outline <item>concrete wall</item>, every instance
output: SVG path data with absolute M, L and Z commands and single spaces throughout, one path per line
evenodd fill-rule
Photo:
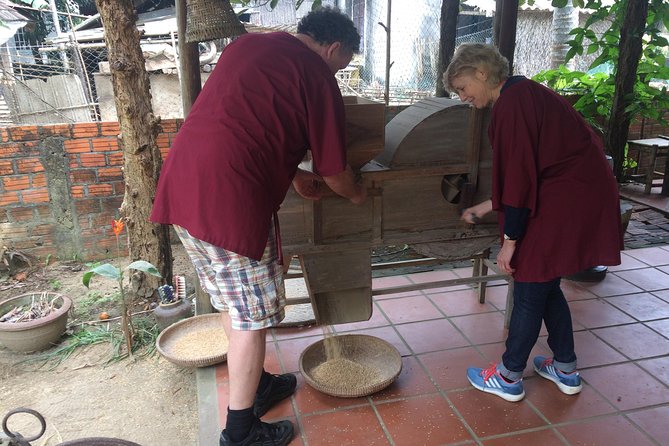
M 516 47 L 514 55 L 514 73 L 531 77 L 540 72 L 551 68 L 552 32 L 552 12 L 539 10 L 519 10 L 518 15 L 518 21 L 516 39 Z M 590 65 L 600 53 L 588 54 L 574 56 L 574 69 L 578 71 L 588 71 Z M 593 26 L 593 31 L 600 36 L 611 25 L 600 22 Z M 583 27 L 590 15 L 580 12 L 579 17 L 579 26 Z
M 176 74 L 169 74 L 151 73 L 150 76 L 152 103 L 154 114 L 164 119 L 179 119 L 183 118 L 179 79 Z M 106 122 L 117 121 L 117 116 L 111 78 L 110 74 L 95 73 L 94 77 L 101 117 L 101 121 Z M 211 73 L 201 73 L 202 81 L 203 86 Z

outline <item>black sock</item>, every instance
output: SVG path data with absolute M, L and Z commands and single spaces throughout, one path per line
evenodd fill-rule
M 272 381 L 272 375 L 263 369 L 260 379 L 260 381 L 257 390 L 257 394 L 258 394 L 262 395 L 267 389 L 270 385 Z
M 253 407 L 240 410 L 231 410 L 228 406 L 228 412 L 225 430 L 231 441 L 236 442 L 240 442 L 247 437 L 256 418 L 253 411 Z

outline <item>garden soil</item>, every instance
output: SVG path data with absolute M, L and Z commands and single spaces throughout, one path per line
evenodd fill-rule
M 89 437 L 108 437 L 132 441 L 144 446 L 197 446 L 198 423 L 196 383 L 194 369 L 183 368 L 166 361 L 158 353 L 107 363 L 112 354 L 110 343 L 78 348 L 74 354 L 52 370 L 49 364 L 42 367 L 20 361 L 32 358 L 37 354 L 16 354 L 0 346 L 0 419 L 13 408 L 24 407 L 36 410 L 44 416 L 47 425 L 46 434 L 30 443 L 34 446 L 51 446 L 66 441 Z M 68 295 L 74 300 L 75 312 L 68 325 L 96 322 L 98 313 L 106 311 L 112 318 L 119 313 L 111 301 L 119 289 L 113 281 L 98 277 L 93 278 L 90 290 L 82 286 L 82 276 L 89 266 L 73 262 L 57 262 L 48 266 L 34 265 L 21 275 L 0 279 L 0 299 L 34 291 L 53 291 Z M 39 423 L 30 415 L 15 415 L 9 421 L 9 429 L 26 437 L 34 435 L 39 431 Z M 174 273 L 186 275 L 188 286 L 192 288 L 193 270 L 182 249 L 176 245 Z M 139 302 L 135 311 L 151 310 L 150 302 Z M 127 265 L 129 259 L 113 259 L 114 264 Z

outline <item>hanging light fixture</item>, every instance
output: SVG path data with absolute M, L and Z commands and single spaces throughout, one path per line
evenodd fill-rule
M 187 0 L 186 5 L 187 9 L 186 42 L 190 43 L 199 42 L 242 35 L 246 33 L 244 26 L 242 25 L 228 0 Z

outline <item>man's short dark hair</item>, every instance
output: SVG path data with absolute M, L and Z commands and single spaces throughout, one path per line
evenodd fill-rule
M 350 18 L 335 8 L 327 7 L 322 7 L 310 12 L 299 21 L 297 29 L 297 33 L 308 35 L 318 43 L 322 45 L 328 45 L 336 42 L 340 42 L 343 48 L 358 54 L 360 46 L 360 36 L 353 23 Z

